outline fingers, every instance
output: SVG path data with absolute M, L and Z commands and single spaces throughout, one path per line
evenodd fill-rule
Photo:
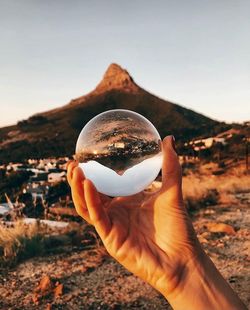
M 181 200 L 182 200 L 182 188 L 181 190 L 182 178 L 181 167 L 178 158 L 178 156 L 175 150 L 174 137 L 172 136 L 167 136 L 163 141 L 162 145 L 163 147 L 163 155 L 162 178 L 162 190 L 168 194 L 168 198 L 169 198 L 174 201 Z
M 78 162 L 74 161 L 69 161 L 67 164 L 67 180 L 70 186 L 71 186 L 71 185 L 73 174 L 74 169 L 78 166 Z
M 86 201 L 84 189 L 84 183 L 85 177 L 83 172 L 81 168 L 79 167 L 78 166 L 78 162 L 74 161 L 70 161 L 67 165 L 67 178 L 68 182 L 71 187 L 72 197 L 77 213 L 88 222 L 91 224 L 93 224 L 90 218 L 89 212 L 86 203 Z M 108 203 L 111 199 L 105 195 L 101 195 L 100 198 L 101 204 L 104 205 Z M 97 197 L 99 197 L 99 193 L 97 192 L 96 192 Z
M 67 178 L 68 182 L 71 187 L 72 195 L 72 197 L 77 213 L 83 218 L 87 221 L 90 222 L 89 216 L 85 201 L 83 187 L 84 175 L 82 170 L 78 166 L 78 162 L 74 161 L 69 161 L 67 164 Z
M 99 194 L 96 189 L 94 185 L 90 180 L 86 179 L 85 178 L 84 185 L 84 191 L 86 202 L 87 207 L 89 212 L 90 219 L 92 223 L 95 227 L 98 233 L 102 239 L 105 239 L 111 229 L 111 223 L 107 213 L 102 204 Z
M 91 222 L 86 204 L 83 185 L 85 177 L 84 176 L 82 169 L 78 167 L 75 167 L 72 172 L 73 173 L 73 177 L 71 179 L 71 185 L 72 197 L 77 213 L 83 218 L 90 223 Z M 68 169 L 69 170 L 70 166 Z

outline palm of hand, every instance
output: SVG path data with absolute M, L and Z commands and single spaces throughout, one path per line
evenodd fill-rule
M 162 170 L 163 180 L 163 185 L 159 192 L 151 194 L 141 193 L 133 196 L 125 197 L 119 197 L 111 199 L 98 193 L 92 182 L 85 179 L 82 171 L 77 165 L 77 163 L 71 163 L 68 168 L 68 180 L 71 187 L 73 200 L 77 211 L 85 220 L 94 225 L 106 248 L 110 254 L 129 270 L 140 277 L 160 291 L 172 291 L 178 284 L 187 263 L 193 256 L 194 250 L 197 244 L 197 240 L 193 228 L 186 211 L 183 205 L 181 187 L 181 169 L 178 161 L 178 157 L 170 145 L 170 139 L 166 139 L 164 147 L 164 158 Z
M 102 238 L 105 246 L 109 253 L 125 267 L 132 272 L 140 277 L 153 286 L 159 289 L 163 282 L 165 291 L 170 278 L 171 280 L 171 286 L 177 285 L 173 281 L 177 272 L 180 272 L 180 266 L 182 263 L 182 256 L 185 255 L 185 259 L 192 254 L 192 248 L 196 241 L 195 235 L 184 208 L 176 206 L 166 205 L 167 199 L 165 192 L 160 191 L 158 194 L 139 194 L 132 197 L 119 197 L 106 204 L 107 214 L 111 223 L 111 227 L 107 235 Z M 170 286 L 168 290 L 173 290 Z

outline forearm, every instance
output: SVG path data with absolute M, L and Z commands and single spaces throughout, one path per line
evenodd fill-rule
M 187 270 L 183 276 L 184 277 L 183 282 L 180 282 L 179 286 L 171 293 L 164 294 L 166 298 L 175 310 L 184 310 L 182 309 L 191 310 L 219 310 L 223 309 L 232 310 L 243 310 L 247 309 L 240 299 L 216 268 L 213 263 L 203 251 L 202 252 L 198 259 L 190 262 Z

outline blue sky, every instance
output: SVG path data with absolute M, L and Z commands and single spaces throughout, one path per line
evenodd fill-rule
M 35 113 L 48 110 L 66 104 L 71 100 L 91 91 L 101 79 L 109 64 L 115 62 L 127 69 L 140 86 L 159 96 L 219 120 L 242 122 L 250 119 L 250 0 L 222 0 L 218 1 L 194 0 L 159 1 L 135 0 L 131 1 L 109 0 L 96 1 L 34 0 L 0 0 L 0 127 L 14 123 Z

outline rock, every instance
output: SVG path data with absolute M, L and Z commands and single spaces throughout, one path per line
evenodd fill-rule
M 229 235 L 235 235 L 236 233 L 234 229 L 231 225 L 223 223 L 208 223 L 205 225 L 210 232 L 215 233 L 225 233 Z
M 211 209 L 208 209 L 204 211 L 205 216 L 206 215 L 210 215 L 215 214 L 215 210 Z
M 32 300 L 34 304 L 38 305 L 39 304 L 40 296 L 38 293 L 36 293 L 32 295 Z
M 43 295 L 47 293 L 52 290 L 53 284 L 49 276 L 47 275 L 45 275 L 41 280 L 39 286 L 34 290 L 37 292 L 41 292 Z
M 83 265 L 83 266 L 80 267 L 80 271 L 84 273 L 85 272 L 89 269 L 87 267 Z
M 119 89 L 125 90 L 132 92 L 136 92 L 140 89 L 139 88 L 126 70 L 122 68 L 118 65 L 114 63 L 113 62 L 108 68 L 104 75 L 103 79 L 102 80 L 97 86 L 95 90 L 95 93 L 101 93 L 108 90 Z
M 51 310 L 52 308 L 52 304 L 49 303 L 47 304 L 45 309 L 47 310 Z
M 206 231 L 202 233 L 201 236 L 206 239 L 209 239 L 211 234 L 209 233 L 211 232 Z
M 225 247 L 224 243 L 220 242 L 219 241 L 216 245 L 217 248 L 224 248 Z
M 71 299 L 75 296 L 71 293 L 69 294 L 64 297 L 64 301 L 69 302 L 71 300 L 73 300 Z
M 63 284 L 59 284 L 55 287 L 54 292 L 54 297 L 55 299 L 63 295 L 63 291 L 64 287 Z
M 208 240 L 202 235 L 204 234 L 200 234 L 199 236 L 198 234 L 198 238 L 200 242 L 201 243 L 208 243 Z
M 39 284 L 35 289 L 32 298 L 32 302 L 33 300 L 34 304 L 38 305 L 43 298 L 46 298 L 50 296 L 53 292 L 55 286 L 51 278 L 47 275 L 46 275 L 42 277 Z

